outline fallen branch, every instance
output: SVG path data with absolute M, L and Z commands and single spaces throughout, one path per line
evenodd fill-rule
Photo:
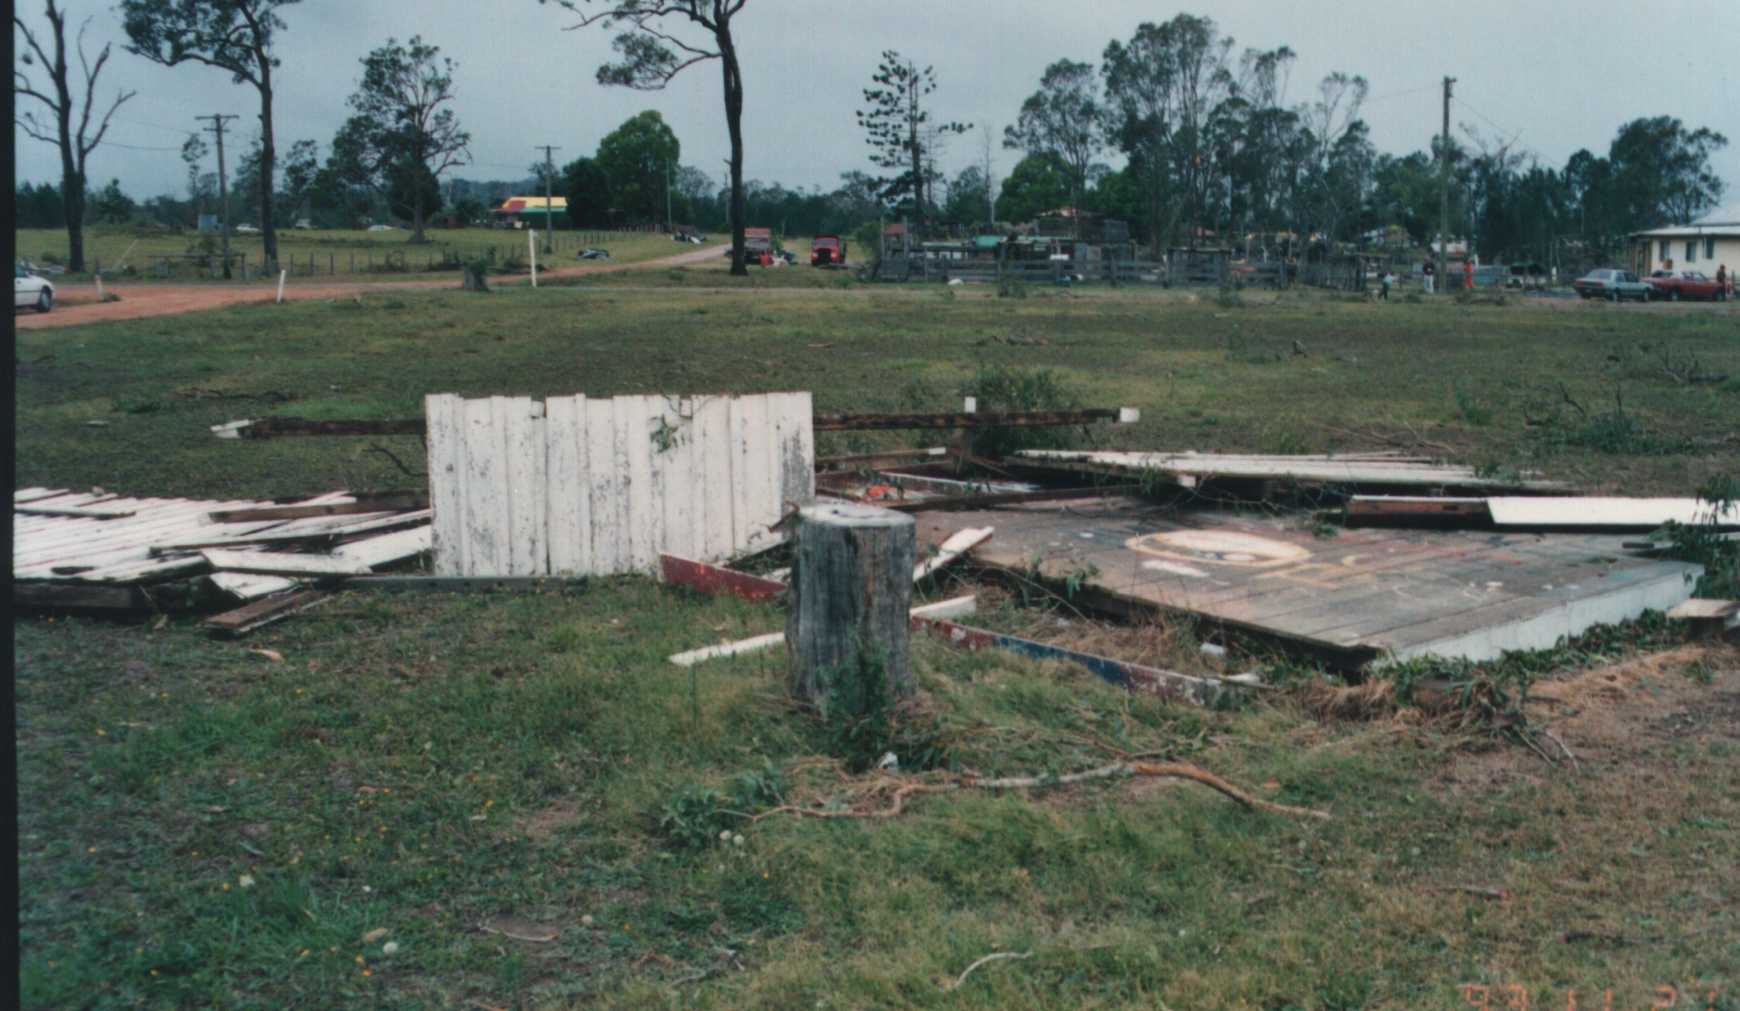
M 884 779 L 873 784 L 867 795 L 881 794 L 886 786 L 893 785 L 888 806 L 872 810 L 808 808 L 797 805 L 781 805 L 755 815 L 752 821 L 779 814 L 824 818 L 889 818 L 902 814 L 907 798 L 915 794 L 947 792 L 965 789 L 1034 789 L 1067 785 L 1122 776 L 1187 779 L 1209 787 L 1248 808 L 1297 817 L 1309 817 L 1325 820 L 1331 818 L 1327 812 L 1279 804 L 1262 799 L 1199 767 L 1181 763 L 1156 763 L 1137 761 L 1119 762 L 1058 776 L 1026 776 L 985 779 L 967 777 L 941 782 L 911 782 L 895 785 L 896 781 Z
M 960 974 L 948 989 L 957 989 L 962 986 L 969 975 L 981 966 L 994 961 L 1008 959 L 1024 959 L 1032 956 L 1032 951 L 1026 952 L 1000 952 L 987 955 L 973 962 Z

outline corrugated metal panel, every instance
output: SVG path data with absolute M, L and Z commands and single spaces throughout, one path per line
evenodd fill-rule
M 813 408 L 808 392 L 746 396 L 627 396 L 591 400 L 585 397 L 464 399 L 452 394 L 430 395 L 426 401 L 431 506 L 434 512 L 435 572 L 442 576 L 573 575 L 652 572 L 662 551 L 708 560 L 721 559 L 773 543 L 780 536 L 769 529 L 784 513 L 787 502 L 809 502 L 814 496 Z

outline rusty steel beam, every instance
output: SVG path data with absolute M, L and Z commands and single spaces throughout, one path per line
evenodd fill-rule
M 1117 421 L 1126 414 L 1126 409 L 1112 408 L 1069 411 L 1034 411 L 979 413 L 952 412 L 916 414 L 815 414 L 814 431 L 849 431 L 899 429 L 963 429 L 968 428 L 1066 426 L 1102 421 Z

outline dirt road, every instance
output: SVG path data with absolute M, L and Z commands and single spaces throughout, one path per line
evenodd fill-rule
M 50 328 L 105 321 L 145 318 L 273 301 L 276 284 L 220 285 L 176 285 L 126 282 L 105 284 L 105 290 L 119 296 L 120 302 L 97 302 L 94 285 L 57 286 L 57 296 L 64 301 L 49 313 L 14 313 L 17 329 Z M 416 289 L 456 289 L 456 278 L 391 282 L 313 283 L 286 284 L 284 300 L 328 299 L 364 293 Z M 538 271 L 540 279 L 662 268 L 707 262 L 720 258 L 727 246 L 714 246 L 650 260 L 628 263 L 587 263 Z

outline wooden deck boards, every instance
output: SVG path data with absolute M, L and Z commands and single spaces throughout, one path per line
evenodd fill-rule
M 1212 620 L 1330 649 L 1406 656 L 1447 648 L 1481 660 L 1504 648 L 1547 645 L 1596 621 L 1618 621 L 1652 607 L 1668 607 L 1689 596 L 1694 565 L 1628 555 L 1615 535 L 1363 528 L 1320 538 L 1297 517 L 1256 513 L 1178 512 L 1124 498 L 1077 503 L 1039 504 L 988 511 L 919 514 L 920 536 L 932 544 L 965 525 L 995 525 L 997 537 L 976 549 L 976 557 L 987 564 L 1062 579 L 1073 577 L 1124 602 L 1192 613 Z

